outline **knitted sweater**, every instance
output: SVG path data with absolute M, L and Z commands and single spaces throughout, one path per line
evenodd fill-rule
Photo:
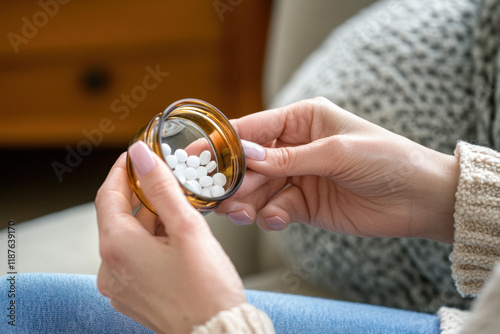
M 455 238 L 452 256 L 453 262 L 453 275 L 460 293 L 474 295 L 483 289 L 471 312 L 443 307 L 438 312 L 441 319 L 441 329 L 443 334 L 462 333 L 466 334 L 485 333 L 497 333 L 500 325 L 500 265 L 490 279 L 494 266 L 500 259 L 500 153 L 489 149 L 460 142 L 455 150 L 460 162 L 460 175 L 456 195 L 455 216 Z M 243 305 L 220 313 L 204 325 L 195 328 L 192 334 L 227 333 L 274 333 L 271 321 L 263 312 L 248 304 Z M 490 280 L 484 290 L 483 287 L 488 279 Z
M 441 329 L 443 334 L 464 333 L 498 333 L 500 326 L 500 273 L 500 153 L 486 148 L 463 143 L 458 144 L 455 153 L 460 159 L 460 176 L 456 196 L 455 213 L 454 217 L 455 227 L 453 251 L 451 255 L 453 274 L 458 290 L 464 295 L 474 295 L 483 290 L 474 305 L 471 313 L 443 307 L 437 312 L 441 319 Z M 496 263 L 497 267 L 492 277 L 492 272 Z M 482 288 L 489 279 L 488 286 Z

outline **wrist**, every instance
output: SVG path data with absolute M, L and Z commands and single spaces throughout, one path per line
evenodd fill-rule
M 416 200 L 418 204 L 414 206 L 414 210 L 418 210 L 417 218 L 421 223 L 420 227 L 415 236 L 416 237 L 434 240 L 440 242 L 449 243 L 453 243 L 454 235 L 454 228 L 455 196 L 457 189 L 460 170 L 458 158 L 452 155 L 445 154 L 431 150 L 429 150 L 425 153 L 431 155 L 429 159 L 425 159 L 425 161 L 431 161 L 434 163 L 426 163 L 423 167 L 424 171 L 418 181 L 417 187 L 420 188 L 416 193 L 421 195 Z

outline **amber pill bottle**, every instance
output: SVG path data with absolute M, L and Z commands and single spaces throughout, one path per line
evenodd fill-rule
M 207 214 L 219 206 L 223 200 L 231 196 L 239 187 L 243 180 L 246 168 L 246 161 L 241 142 L 236 132 L 226 117 L 216 108 L 207 102 L 196 99 L 183 99 L 173 103 L 162 112 L 158 114 L 145 126 L 136 133 L 131 140 L 130 145 L 139 140 L 144 141 L 152 151 L 164 160 L 161 147 L 162 142 L 168 144 L 173 152 L 179 149 L 183 149 L 190 155 L 197 155 L 206 149 L 211 152 L 212 160 L 216 162 L 216 172 L 223 173 L 226 177 L 227 181 L 224 187 L 225 191 L 221 197 L 208 197 L 192 191 L 179 182 L 188 201 L 199 211 L 203 214 Z M 127 156 L 127 169 L 129 183 L 143 205 L 155 214 L 155 208 L 148 202 L 141 189 L 140 183 L 137 179 L 130 160 Z

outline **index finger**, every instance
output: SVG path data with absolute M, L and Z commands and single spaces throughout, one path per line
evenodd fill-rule
M 313 99 L 300 101 L 283 107 L 260 112 L 245 116 L 239 119 L 232 120 L 231 123 L 236 130 L 240 138 L 263 145 L 278 138 L 283 141 L 292 144 L 302 144 L 310 142 L 312 137 L 311 132 L 311 126 L 313 122 L 315 113 L 320 106 L 318 100 Z

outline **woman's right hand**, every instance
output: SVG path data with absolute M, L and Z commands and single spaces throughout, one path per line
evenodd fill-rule
M 302 101 L 280 108 L 253 114 L 233 121 L 233 125 L 243 140 L 248 169 L 242 187 L 215 211 L 219 214 L 227 214 L 235 223 L 246 224 L 256 221 L 261 228 L 267 230 L 281 230 L 291 222 L 307 223 L 325 229 L 365 237 L 422 237 L 444 242 L 453 242 L 453 215 L 458 176 L 458 161 L 456 157 L 431 150 L 349 113 L 323 98 Z

